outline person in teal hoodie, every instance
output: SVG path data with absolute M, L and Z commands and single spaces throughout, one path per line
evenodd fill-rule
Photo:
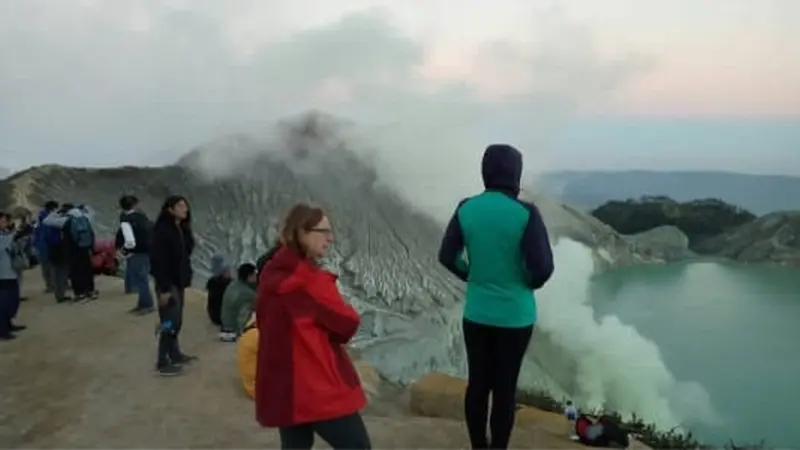
M 532 334 L 537 315 L 534 291 L 542 287 L 550 278 L 554 270 L 552 252 L 546 228 L 536 206 L 518 199 L 523 165 L 522 154 L 511 145 L 495 144 L 486 148 L 482 161 L 482 173 L 485 191 L 460 202 L 447 226 L 438 255 L 439 262 L 461 280 L 467 283 L 463 328 L 468 364 L 468 385 L 465 396 L 465 416 L 473 449 L 507 449 L 514 423 L 516 386 L 523 358 Z M 490 394 L 492 399 L 491 418 L 488 409 Z M 488 420 L 491 439 L 485 434 Z
M 237 279 L 228 285 L 225 290 L 222 298 L 221 319 L 221 328 L 220 339 L 224 341 L 234 341 L 241 333 L 247 321 L 254 310 L 254 302 L 256 294 L 257 270 L 256 265 L 249 263 L 244 263 L 239 266 L 237 270 Z

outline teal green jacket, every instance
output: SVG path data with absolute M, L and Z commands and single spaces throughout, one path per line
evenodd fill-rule
M 233 332 L 240 333 L 254 309 L 254 301 L 256 294 L 255 287 L 249 284 L 239 280 L 235 280 L 227 286 L 223 295 L 221 313 L 221 324 L 223 330 Z
M 439 252 L 439 261 L 452 273 L 467 283 L 464 318 L 475 323 L 492 326 L 512 328 L 531 326 L 536 322 L 537 314 L 534 290 L 541 288 L 552 275 L 554 268 L 552 252 L 546 228 L 537 207 L 517 199 L 522 169 L 522 156 L 515 148 L 503 145 L 492 145 L 484 154 L 482 171 L 486 189 L 483 193 L 460 202 L 447 227 Z

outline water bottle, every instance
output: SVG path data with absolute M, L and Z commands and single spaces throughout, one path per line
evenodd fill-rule
M 162 333 L 171 332 L 173 328 L 173 326 L 172 321 L 168 320 L 156 324 L 155 331 L 156 336 L 158 336 Z

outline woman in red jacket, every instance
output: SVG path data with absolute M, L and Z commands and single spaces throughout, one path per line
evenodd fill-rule
M 360 318 L 355 309 L 344 301 L 336 287 L 336 276 L 320 268 L 317 261 L 325 255 L 333 240 L 330 222 L 321 209 L 299 203 L 291 209 L 284 221 L 281 237 L 282 245 L 260 274 L 257 298 L 257 325 L 259 332 L 259 344 L 255 390 L 256 416 L 262 427 L 279 427 L 282 449 L 312 449 L 315 432 L 334 449 L 371 449 L 370 439 L 359 411 L 366 405 L 366 399 L 357 373 L 345 347 L 359 326 Z

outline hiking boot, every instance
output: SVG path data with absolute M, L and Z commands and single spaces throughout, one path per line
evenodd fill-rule
M 10 324 L 9 328 L 11 332 L 15 332 L 22 331 L 28 328 L 24 325 L 20 325 Z
M 94 290 L 90 295 L 90 298 L 93 300 L 97 300 L 99 297 L 99 292 L 98 290 Z
M 8 341 L 13 340 L 17 338 L 18 337 L 11 333 L 8 333 L 8 334 L 0 336 L 0 341 Z
M 157 367 L 157 371 L 159 375 L 164 377 L 175 376 L 182 374 L 182 367 L 178 365 L 172 364 L 164 365 L 160 367 Z
M 65 296 L 61 298 L 56 300 L 57 302 L 58 303 L 72 302 L 72 297 L 69 296 Z

